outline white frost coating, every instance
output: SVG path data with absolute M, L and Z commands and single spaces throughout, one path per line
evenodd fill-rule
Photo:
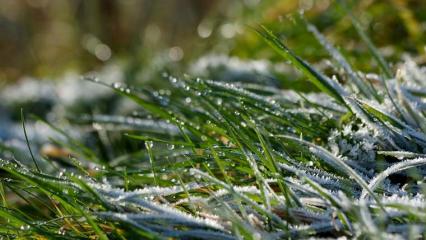
M 426 209 L 426 201 L 423 195 L 422 194 L 418 194 L 414 196 L 397 196 L 399 195 L 386 196 L 382 197 L 382 203 L 386 205 L 396 204 L 400 204 L 413 207 L 422 209 Z
M 356 124 L 351 122 L 343 126 L 343 131 L 333 130 L 328 138 L 328 146 L 333 154 L 336 156 L 343 156 L 348 158 L 357 162 L 362 162 L 363 166 L 365 163 L 367 167 L 371 167 L 370 163 L 375 163 L 377 145 L 379 144 L 377 137 L 374 131 L 370 130 L 365 124 Z
M 401 171 L 411 168 L 420 166 L 426 164 L 426 158 L 419 158 L 417 159 L 404 161 L 393 165 L 382 172 L 378 175 L 371 181 L 369 185 L 369 190 L 374 191 L 381 182 L 390 175 L 395 173 Z M 364 190 L 363 191 L 361 195 L 361 199 L 365 198 L 367 196 L 368 192 Z
M 119 127 L 116 125 L 122 125 L 127 126 L 138 129 L 142 129 L 146 131 L 150 131 L 163 133 L 170 134 L 177 134 L 181 132 L 178 127 L 165 121 L 159 120 L 147 119 L 143 119 L 131 117 L 116 115 L 118 116 L 110 115 L 97 115 L 91 116 L 85 115 L 81 117 L 81 120 L 92 121 L 96 123 L 109 124 L 114 124 L 113 127 Z
M 190 72 L 197 76 L 205 74 L 210 69 L 214 68 L 225 67 L 230 70 L 236 72 L 245 72 L 249 71 L 261 73 L 265 74 L 269 74 L 270 67 L 271 63 L 265 60 L 258 60 L 244 61 L 236 57 L 231 57 L 224 55 L 207 55 L 200 58 L 194 63 L 190 67 Z
M 330 54 L 341 66 L 346 72 L 357 87 L 358 89 L 367 95 L 367 97 L 371 97 L 372 95 L 371 90 L 359 77 L 346 60 L 340 52 L 336 49 L 333 46 L 317 29 L 314 25 L 308 24 L 308 30 L 314 34 L 314 35 L 318 40 L 326 49 Z
M 135 204 L 148 210 L 150 213 L 143 212 L 136 214 L 128 214 L 120 215 L 120 217 L 126 216 L 125 217 L 133 220 L 151 217 L 151 218 L 156 216 L 163 219 L 167 217 L 176 221 L 182 224 L 186 223 L 187 224 L 202 225 L 222 230 L 223 228 L 220 224 L 213 220 L 195 217 L 191 215 L 187 214 L 167 205 L 145 200 L 143 197 L 150 196 L 148 197 L 168 195 L 183 191 L 183 188 L 179 186 L 167 188 L 153 187 L 138 190 L 130 192 L 126 192 L 122 189 L 114 188 L 110 185 L 106 184 L 101 184 L 89 183 L 89 185 L 101 193 L 104 195 L 102 196 L 109 195 L 108 200 L 114 203 Z M 194 183 L 186 185 L 187 189 L 193 189 L 205 186 Z
M 93 183 L 88 183 L 90 186 L 99 191 L 106 192 L 110 196 L 114 198 L 118 201 L 123 199 L 132 197 L 137 196 L 146 197 L 161 196 L 165 196 L 174 194 L 185 191 L 184 187 L 180 186 L 166 187 L 149 187 L 141 189 L 137 189 L 131 192 L 127 192 L 123 189 L 119 188 L 115 188 L 108 184 L 100 184 L 91 182 Z M 191 190 L 201 188 L 206 186 L 206 184 L 190 183 L 185 185 L 186 190 Z
M 98 214 L 105 215 L 116 215 L 122 218 L 129 219 L 136 222 L 157 221 L 163 221 L 172 224 L 178 224 L 188 226 L 197 227 L 195 226 L 202 227 L 208 227 L 220 230 L 224 230 L 223 226 L 218 223 L 218 222 L 211 219 L 199 218 L 188 214 L 184 214 L 181 212 L 175 211 L 176 214 L 166 213 L 168 214 L 146 213 L 142 212 L 138 213 L 125 213 L 105 212 L 101 212 Z

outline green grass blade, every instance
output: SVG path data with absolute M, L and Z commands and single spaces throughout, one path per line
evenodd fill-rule
M 322 91 L 328 94 L 341 104 L 345 104 L 343 97 L 347 95 L 344 89 L 336 82 L 319 72 L 306 62 L 296 55 L 286 46 L 282 43 L 278 37 L 265 27 L 261 26 L 262 29 L 256 30 L 271 47 L 287 60 L 289 61 L 299 70 L 317 87 Z

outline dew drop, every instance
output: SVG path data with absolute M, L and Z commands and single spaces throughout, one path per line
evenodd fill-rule
M 146 148 L 150 149 L 153 148 L 154 144 L 153 141 L 145 141 L 145 144 Z
M 222 98 L 218 98 L 217 100 L 216 98 L 216 104 L 220 106 L 221 106 L 223 102 Z
M 112 87 L 115 89 L 117 89 L 121 87 L 121 83 L 117 82 L 116 82 L 112 84 Z
M 66 233 L 65 229 L 61 228 L 58 230 L 58 234 L 61 235 L 65 235 Z
M 20 227 L 20 231 L 21 230 L 25 231 L 30 229 L 30 226 L 28 225 L 23 225 Z

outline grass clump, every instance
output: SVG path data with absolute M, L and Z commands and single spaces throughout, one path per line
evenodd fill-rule
M 6 238 L 121 239 L 147 238 L 210 239 L 270 239 L 322 237 L 372 238 L 376 239 L 423 238 L 425 231 L 425 204 L 423 187 L 426 141 L 424 121 L 425 71 L 408 58 L 401 64 L 395 75 L 362 30 L 358 23 L 354 21 L 356 29 L 368 46 L 381 68 L 373 81 L 363 73 L 355 71 L 342 55 L 314 26 L 307 24 L 308 28 L 330 54 L 336 67 L 342 69 L 338 75 L 328 77 L 288 48 L 275 34 L 263 27 L 259 27 L 258 33 L 274 50 L 303 74 L 319 91 L 306 93 L 292 90 L 290 85 L 284 90 L 273 84 L 266 85 L 250 82 L 228 82 L 165 74 L 164 78 L 169 81 L 169 88 L 156 91 L 150 89 L 127 86 L 121 83 L 107 84 L 90 77 L 85 78 L 101 87 L 109 87 L 124 99 L 132 102 L 140 112 L 136 116 L 106 115 L 97 114 L 72 116 L 70 120 L 79 126 L 93 125 L 95 144 L 85 144 L 68 133 L 51 126 L 59 137 L 51 140 L 62 153 L 36 156 L 37 170 L 31 164 L 23 164 L 13 147 L 2 144 L 1 180 L 0 234 Z

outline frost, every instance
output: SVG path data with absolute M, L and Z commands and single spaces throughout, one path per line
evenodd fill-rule
M 238 58 L 234 57 L 229 57 L 225 55 L 207 55 L 198 59 L 190 68 L 190 72 L 198 76 L 202 76 L 207 72 L 216 70 L 220 68 L 225 68 L 232 74 L 241 74 L 247 72 L 255 72 L 261 74 L 269 74 L 270 62 L 265 60 L 249 61 L 244 61 Z

